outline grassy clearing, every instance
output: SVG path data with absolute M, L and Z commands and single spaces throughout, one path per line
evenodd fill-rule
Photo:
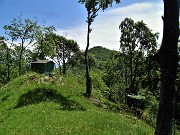
M 68 134 L 77 135 L 81 134 L 84 135 L 103 135 L 101 134 L 110 135 L 153 135 L 153 128 L 149 126 L 143 122 L 129 115 L 110 112 L 108 112 L 96 106 L 89 100 L 82 96 L 82 94 L 85 90 L 84 85 L 80 85 L 77 81 L 79 80 L 70 77 L 66 77 L 60 78 L 61 77 L 47 78 L 46 79 L 42 76 L 34 73 L 32 73 L 23 76 L 12 81 L 8 84 L 0 89 L 0 134 L 3 135 L 46 135 L 59 135 L 63 134 L 64 135 Z

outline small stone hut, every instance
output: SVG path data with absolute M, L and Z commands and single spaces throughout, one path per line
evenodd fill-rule
M 53 71 L 55 63 L 53 61 L 45 60 L 36 60 L 38 61 L 31 62 L 31 70 L 42 74 L 43 73 L 49 73 Z

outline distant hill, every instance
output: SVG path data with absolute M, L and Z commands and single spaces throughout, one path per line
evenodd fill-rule
M 96 67 L 99 69 L 103 69 L 107 61 L 108 60 L 110 59 L 112 54 L 118 52 L 116 51 L 105 48 L 101 46 L 97 46 L 89 49 L 89 54 L 93 56 L 95 60 L 96 63 Z
M 93 54 L 96 59 L 100 61 L 105 61 L 110 58 L 111 54 L 116 51 L 105 48 L 101 46 L 97 46 L 89 49 L 89 54 Z

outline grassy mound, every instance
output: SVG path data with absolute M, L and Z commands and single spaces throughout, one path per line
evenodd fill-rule
M 77 83 L 78 79 L 73 78 L 69 77 L 56 77 L 50 78 L 40 75 L 32 73 L 20 77 L 12 81 L 8 84 L 0 88 L 0 134 L 3 135 L 46 135 L 60 135 L 60 134 L 64 135 L 68 134 L 77 135 L 81 134 L 88 135 L 99 135 L 103 134 L 112 135 L 149 135 L 153 134 L 153 129 L 142 121 L 139 120 L 131 116 L 124 114 L 109 112 L 97 107 L 96 105 L 92 104 L 92 101 L 82 96 L 85 90 L 84 85 Z

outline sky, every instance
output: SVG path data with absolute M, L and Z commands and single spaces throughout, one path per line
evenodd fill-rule
M 87 14 L 86 10 L 83 4 L 78 3 L 78 0 L 0 0 L 0 36 L 6 36 L 3 26 L 11 23 L 9 22 L 18 16 L 22 15 L 23 19 L 27 18 L 32 19 L 35 17 L 38 19 L 39 23 L 45 20 L 47 26 L 54 25 L 56 28 L 56 32 L 60 35 L 67 36 L 65 37 L 71 39 L 76 40 L 82 50 L 84 50 L 86 46 L 87 24 L 86 22 Z M 143 20 L 151 30 L 152 29 L 155 34 L 156 31 L 160 33 L 159 37 L 158 44 L 160 44 L 162 39 L 163 23 L 161 17 L 163 14 L 163 0 L 121 0 L 121 4 L 113 4 L 113 6 L 104 11 L 99 11 L 97 16 L 91 26 L 92 30 L 90 37 L 90 48 L 94 46 L 102 46 L 110 49 L 119 50 L 119 42 L 120 34 L 119 25 L 126 17 L 131 18 L 135 21 L 139 21 Z

